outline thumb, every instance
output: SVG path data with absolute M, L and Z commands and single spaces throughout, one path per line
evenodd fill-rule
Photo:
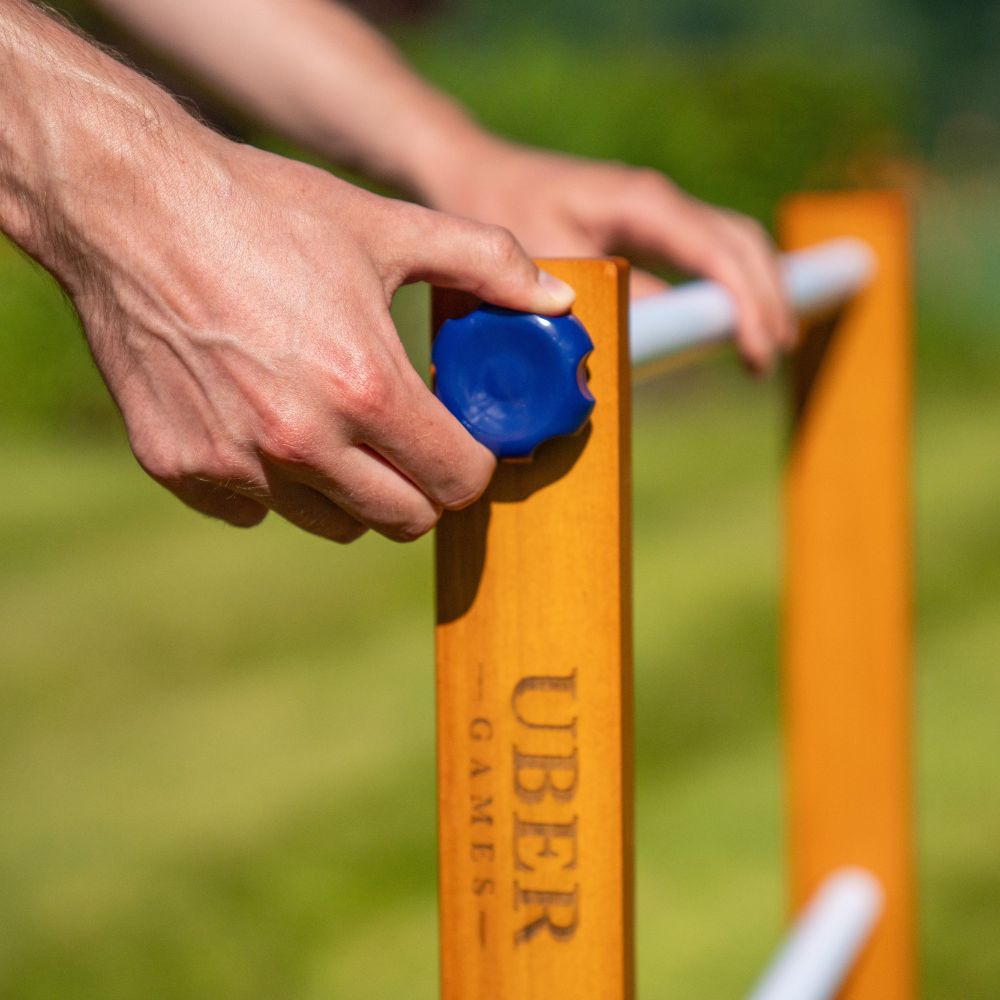
M 549 314 L 564 314 L 571 307 L 576 295 L 572 287 L 554 276 L 538 268 L 511 232 L 500 226 L 482 224 L 466 219 L 428 210 L 421 211 L 403 238 L 398 261 L 407 281 L 425 280 L 439 285 L 468 292 L 491 304 L 522 311 Z

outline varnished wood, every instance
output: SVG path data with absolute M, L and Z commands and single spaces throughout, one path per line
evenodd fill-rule
M 572 284 L 578 294 L 575 310 L 596 344 L 588 366 L 596 404 L 590 427 L 578 436 L 545 444 L 530 463 L 502 463 L 486 496 L 467 511 L 446 515 L 437 531 L 437 675 L 442 996 L 447 1000 L 629 1000 L 633 995 L 633 927 L 630 484 L 630 371 L 627 337 L 627 265 L 617 260 L 542 261 L 543 267 Z M 463 297 L 435 292 L 435 325 L 469 308 Z
M 887 908 L 873 939 L 842 994 L 843 1000 L 912 1000 L 916 997 L 912 817 L 910 592 L 911 582 L 909 486 L 911 286 L 908 219 L 905 204 L 894 194 L 863 193 L 795 197 L 784 208 L 782 231 L 788 250 L 845 234 L 866 240 L 877 255 L 878 272 L 872 285 L 828 329 L 812 331 L 796 363 L 796 421 L 787 471 L 786 625 L 784 674 L 789 790 L 792 906 L 797 911 L 832 868 L 855 863 L 875 873 L 887 893 Z

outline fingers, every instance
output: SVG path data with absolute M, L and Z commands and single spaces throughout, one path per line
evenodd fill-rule
M 761 374 L 769 373 L 774 364 L 776 354 L 791 345 L 793 335 L 790 309 L 783 290 L 776 254 L 763 230 L 749 220 L 705 207 L 693 224 L 701 230 L 704 243 L 694 242 L 699 251 L 693 269 L 725 286 L 736 301 L 737 315 L 736 341 L 745 362 L 751 370 Z
M 292 481 L 280 473 L 266 474 L 267 487 L 253 487 L 246 484 L 233 488 L 196 477 L 160 482 L 185 503 L 200 512 L 238 527 L 254 527 L 265 518 L 269 509 L 305 531 L 342 544 L 354 541 L 366 531 L 366 527 L 334 504 L 319 492 Z
M 781 278 L 777 254 L 764 229 L 749 218 L 704 204 L 680 191 L 665 178 L 653 172 L 638 171 L 624 182 L 627 189 L 617 204 L 617 216 L 610 222 L 618 238 L 635 249 L 655 254 L 691 273 L 702 275 L 725 286 L 735 299 L 738 312 L 737 343 L 748 367 L 761 373 L 771 370 L 777 352 L 794 344 L 795 325 Z
M 471 504 L 486 488 L 496 467 L 495 455 L 474 439 L 433 394 L 407 363 L 382 381 L 380 388 L 369 385 L 369 396 L 350 405 L 347 432 L 354 447 L 345 453 L 335 441 L 326 442 L 317 437 L 304 462 L 294 461 L 296 469 L 308 468 L 323 478 L 308 480 L 362 521 L 393 537 L 415 537 L 434 511 L 434 521 L 440 508 L 459 509 Z
M 561 314 L 570 309 L 576 294 L 568 284 L 538 268 L 510 231 L 499 226 L 485 225 L 455 216 L 432 212 L 414 206 L 404 238 L 393 249 L 396 264 L 401 272 L 400 280 L 423 280 L 469 292 L 490 303 L 517 310 L 547 314 Z
M 704 250 L 698 264 L 700 272 L 724 285 L 736 300 L 738 315 L 736 341 L 747 366 L 756 373 L 767 374 L 772 370 L 777 353 L 788 348 L 794 343 L 794 328 L 791 311 L 783 287 L 776 252 L 764 230 L 751 220 L 705 207 L 700 220 L 695 222 L 710 235 L 712 245 Z
M 471 503 L 486 489 L 495 467 L 495 456 L 473 439 L 427 388 L 404 357 L 393 361 L 385 354 L 380 370 L 372 371 L 349 392 L 327 402 L 328 409 L 291 419 L 279 430 L 273 430 L 259 450 L 270 489 L 278 504 L 268 504 L 284 516 L 295 498 L 279 493 L 283 479 L 316 493 L 357 522 L 395 540 L 408 541 L 423 535 L 436 523 L 443 508 L 457 509 Z M 306 520 L 315 520 L 314 504 Z
M 367 528 L 321 493 L 303 484 L 291 480 L 284 473 L 265 462 L 263 467 L 267 485 L 267 503 L 276 513 L 303 530 L 338 543 L 347 544 L 355 540 L 365 533 Z
M 786 350 L 794 345 L 797 327 L 784 287 L 777 252 L 763 228 L 753 221 L 741 216 L 729 216 L 730 231 L 736 257 L 741 266 L 734 275 L 734 282 L 741 284 L 744 300 L 753 294 L 760 321 L 760 336 L 767 339 L 777 348 Z
M 737 316 L 736 343 L 749 370 L 762 374 L 769 373 L 773 366 L 776 352 L 784 347 L 785 327 L 780 301 L 768 287 L 769 276 L 760 262 L 731 247 L 730 253 L 711 265 L 706 274 L 726 287 L 736 302 Z
M 268 419 L 235 448 L 232 442 L 217 443 L 211 448 L 178 448 L 173 440 L 138 440 L 135 453 L 147 471 L 194 507 L 235 523 L 255 523 L 270 509 L 303 530 L 340 543 L 352 542 L 369 527 L 396 541 L 410 541 L 423 535 L 438 522 L 442 509 L 464 507 L 483 493 L 495 468 L 495 456 L 472 438 L 426 387 L 401 351 L 384 350 L 357 378 L 343 379 L 331 374 L 320 395 L 312 395 L 308 405 L 269 407 Z M 374 318 L 370 322 L 389 324 L 388 317 Z
M 290 475 L 304 475 L 313 489 L 350 516 L 357 523 L 372 529 L 392 540 L 402 542 L 412 541 L 424 535 L 436 525 L 442 509 L 386 460 L 365 446 L 346 448 L 336 469 L 330 469 L 325 473 L 304 470 L 290 471 Z
M 369 422 L 360 432 L 361 442 L 383 457 L 417 487 L 433 503 L 445 509 L 462 509 L 482 495 L 496 469 L 496 458 L 488 449 L 476 441 L 428 389 L 411 369 L 397 381 L 398 403 L 386 407 L 381 419 Z
M 267 507 L 253 499 L 218 484 L 195 478 L 189 478 L 181 480 L 171 481 L 158 480 L 187 505 L 204 514 L 224 521 L 233 526 L 248 528 L 258 525 L 267 515 Z
M 726 287 L 735 301 L 737 312 L 736 342 L 746 367 L 752 372 L 762 375 L 768 375 L 773 367 L 778 342 L 778 335 L 768 321 L 756 287 L 748 282 L 745 273 L 734 267 L 721 269 L 710 276 Z

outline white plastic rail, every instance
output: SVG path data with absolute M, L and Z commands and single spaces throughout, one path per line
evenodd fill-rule
M 781 949 L 748 1000 L 833 1000 L 871 935 L 884 906 L 883 891 L 877 879 L 865 869 L 850 867 L 836 871 L 826 879 L 796 921 Z
M 727 339 L 734 333 L 737 313 L 736 304 L 729 292 L 718 284 L 706 281 L 695 281 L 636 302 L 631 306 L 631 358 L 636 367 L 677 352 Z M 785 255 L 782 259 L 784 282 L 795 310 L 800 317 L 814 315 L 842 305 L 867 284 L 875 272 L 875 256 L 864 242 L 849 237 L 823 243 L 809 249 Z

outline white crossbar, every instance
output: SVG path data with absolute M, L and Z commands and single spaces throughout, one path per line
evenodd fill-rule
M 641 365 L 673 353 L 723 340 L 731 336 L 736 324 L 737 309 L 731 294 L 720 285 L 706 281 L 695 281 L 635 302 L 631 308 L 631 353 L 633 365 Z M 866 244 L 856 239 L 844 238 L 823 243 L 809 249 L 785 255 L 781 260 L 786 289 L 798 316 L 810 316 L 843 304 L 867 284 L 875 272 L 875 256 Z
M 829 876 L 798 918 L 771 965 L 748 1000 L 833 1000 L 875 927 L 884 905 L 883 891 L 877 879 L 862 868 L 843 868 Z

